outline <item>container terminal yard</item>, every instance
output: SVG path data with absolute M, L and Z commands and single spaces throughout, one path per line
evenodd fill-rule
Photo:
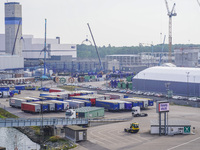
M 62 137 L 68 139 L 77 145 L 76 150 L 145 150 L 153 149 L 158 150 L 186 150 L 190 149 L 198 150 L 200 145 L 200 79 L 198 61 L 199 47 L 192 47 L 176 49 L 172 53 L 172 16 L 176 16 L 175 7 L 175 2 L 170 13 L 167 0 L 164 1 L 168 12 L 169 20 L 169 38 L 168 63 L 166 63 L 166 52 L 163 52 L 165 39 L 160 45 L 159 52 L 154 52 L 152 43 L 147 51 L 139 52 L 146 44 L 140 43 L 136 54 L 135 52 L 122 55 L 116 54 L 110 55 L 108 52 L 103 59 L 101 58 L 90 27 L 89 22 L 87 25 L 92 38 L 98 59 L 80 59 L 80 45 L 74 44 L 61 44 L 59 36 L 54 39 L 47 39 L 47 19 L 45 19 L 45 39 L 36 38 L 32 35 L 26 35 L 22 33 L 22 7 L 20 3 L 16 2 L 9 2 L 5 3 L 5 34 L 0 34 L 0 48 L 1 52 L 0 59 L 0 108 L 5 110 L 19 117 L 17 119 L 5 117 L 0 115 L 0 127 L 24 127 L 35 126 L 39 126 L 41 131 L 41 136 L 46 135 L 45 131 L 49 134 Z M 42 139 L 39 146 L 44 147 Z
M 88 140 L 76 143 L 79 145 L 74 149 L 82 150 L 87 149 L 147 149 L 150 147 L 157 149 L 158 147 L 161 149 L 187 149 L 192 146 L 194 149 L 198 149 L 199 144 L 200 140 L 200 108 L 194 107 L 176 105 L 172 102 L 170 106 L 169 116 L 167 116 L 171 119 L 178 119 L 189 120 L 191 125 L 191 131 L 190 135 L 174 135 L 162 136 L 151 134 L 151 128 L 152 120 L 158 120 L 158 115 L 156 111 L 155 101 L 162 100 L 166 100 L 166 98 L 162 98 L 153 96 L 143 96 L 134 94 L 130 94 L 92 89 L 80 87 L 86 85 L 102 87 L 103 88 L 106 81 L 101 81 L 99 82 L 86 82 L 81 85 L 77 89 L 76 93 L 80 93 L 81 89 L 85 93 L 81 96 L 80 94 L 75 100 L 75 92 L 69 91 L 68 92 L 61 90 L 59 99 L 57 96 L 49 96 L 56 92 L 46 92 L 35 90 L 21 90 L 21 94 L 16 94 L 12 97 L 8 98 L 1 98 L 1 107 L 14 114 L 22 118 L 41 118 L 41 111 L 38 113 L 29 113 L 33 110 L 25 111 L 19 108 L 18 103 L 16 103 L 17 106 L 12 107 L 11 100 L 21 100 L 23 104 L 31 103 L 38 106 L 39 104 L 43 105 L 43 114 L 42 112 L 43 117 L 65 117 L 65 111 L 63 106 L 61 105 L 60 109 L 56 110 L 56 106 L 54 102 L 62 103 L 64 98 L 60 97 L 67 94 L 71 94 L 71 99 L 67 96 L 69 100 L 66 100 L 67 104 L 66 107 L 70 107 L 70 99 L 73 101 L 78 101 L 82 103 L 78 105 L 80 107 L 84 105 L 88 107 L 93 107 L 87 99 L 97 99 L 95 103 L 107 101 L 108 97 L 113 97 L 122 98 L 124 103 L 127 101 L 131 102 L 133 107 L 134 99 L 143 99 L 150 100 L 154 100 L 154 104 L 148 102 L 148 107 L 140 110 L 149 115 L 146 117 L 132 117 L 131 111 L 125 111 L 125 104 L 121 111 L 119 106 L 116 111 L 110 110 L 111 111 L 106 110 L 106 106 L 103 116 L 104 119 L 125 119 L 129 118 L 129 120 L 112 123 L 105 123 L 102 125 L 92 125 L 87 128 L 87 139 Z M 128 127 L 132 122 L 138 122 L 140 126 L 140 131 L 136 134 L 130 134 L 123 131 L 124 127 Z M 55 91 L 61 89 L 56 87 L 58 85 L 50 83 L 53 81 L 43 81 L 51 91 Z M 53 109 L 49 109 L 45 106 L 50 104 L 54 104 Z M 56 97 L 60 100 L 49 100 L 51 99 L 55 99 Z M 112 99 L 109 101 L 115 101 L 116 104 L 116 100 Z M 110 108 L 116 108 L 114 105 Z M 86 94 L 88 90 L 89 95 Z M 39 111 L 38 108 L 34 110 Z M 139 106 L 142 108 L 143 105 Z M 52 84 L 54 86 L 51 88 Z M 43 97 L 38 97 L 41 95 Z M 82 96 L 82 100 L 80 100 Z M 77 107 L 76 105 L 73 107 Z

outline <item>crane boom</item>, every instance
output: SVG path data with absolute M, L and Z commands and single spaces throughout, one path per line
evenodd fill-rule
M 89 30 L 93 40 L 95 47 L 98 57 L 99 61 L 100 69 L 101 72 L 103 70 L 101 61 L 100 56 L 98 52 L 98 50 L 93 36 L 91 29 L 89 25 L 89 23 L 87 23 Z

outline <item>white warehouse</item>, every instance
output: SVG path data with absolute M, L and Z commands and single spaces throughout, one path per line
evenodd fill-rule
M 26 60 L 26 58 L 29 59 L 33 58 L 36 59 L 40 58 L 44 58 L 44 52 L 42 51 L 44 48 L 44 39 L 42 38 L 34 38 L 34 36 L 32 35 L 23 35 L 22 42 L 22 55 Z M 46 55 L 47 57 L 45 58 L 49 58 L 52 56 L 67 56 L 71 55 L 74 59 L 75 58 L 77 57 L 77 53 L 76 44 L 60 44 L 60 38 L 58 37 L 54 39 L 47 39 L 47 51 L 48 51 Z M 0 40 L 2 44 L 0 46 L 0 51 L 1 53 L 5 52 L 5 43 L 4 45 L 5 40 L 5 36 L 4 34 L 0 34 Z
M 165 93 L 165 95 L 168 91 L 172 91 L 174 95 L 191 96 L 195 96 L 199 97 L 200 95 L 200 76 L 199 71 L 200 73 L 200 68 L 177 67 L 171 67 L 157 66 L 155 67 L 151 67 L 144 70 L 140 72 L 132 79 L 133 85 L 133 89 L 136 90 L 146 91 L 160 93 Z

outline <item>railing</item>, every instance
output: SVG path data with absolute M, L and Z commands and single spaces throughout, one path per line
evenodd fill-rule
M 5 119 L 0 119 L 0 127 L 13 127 L 30 126 L 43 126 L 41 125 L 45 126 L 60 125 L 81 125 L 88 124 L 88 119 L 79 119 L 81 118 L 74 119 L 58 118 L 31 118 L 26 119 L 20 118 L 16 119 L 12 118 L 7 118 Z
M 89 122 L 118 122 L 123 121 L 121 122 L 126 121 L 128 121 L 133 119 L 133 117 L 129 117 L 125 118 L 118 118 L 114 119 L 116 118 L 112 119 L 89 119 Z

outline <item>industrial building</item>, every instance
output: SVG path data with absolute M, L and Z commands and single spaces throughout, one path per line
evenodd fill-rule
M 182 48 L 180 49 L 176 49 L 174 50 L 175 58 L 175 65 L 179 67 L 198 67 L 198 58 L 199 48 Z
M 34 38 L 33 35 L 23 35 L 23 46 L 22 53 L 25 59 L 35 59 L 44 58 L 44 51 L 42 51 L 44 48 L 44 39 L 40 38 Z M 76 48 L 76 44 L 61 44 L 60 41 L 60 37 L 56 37 L 55 39 L 48 39 L 48 37 L 46 41 L 47 45 L 47 49 L 46 58 L 51 58 L 51 56 L 67 56 L 71 55 L 74 58 L 78 57 L 77 56 Z
M 24 65 L 24 59 L 22 56 L 22 47 L 21 43 L 22 27 L 22 13 L 21 6 L 19 3 L 15 2 L 7 2 L 9 3 L 5 3 L 5 35 L 0 35 L 0 46 L 1 44 L 0 53 L 1 53 L 0 58 L 0 70 L 4 72 L 2 74 L 1 72 L 0 78 L 12 77 L 14 73 L 15 74 L 21 74 L 23 73 Z
M 166 94 L 173 93 L 174 95 L 191 96 L 195 96 L 199 97 L 200 95 L 200 76 L 199 71 L 200 73 L 200 68 L 177 67 L 176 67 L 159 66 L 155 67 L 151 67 L 144 70 L 138 73 L 132 80 L 133 89 L 136 90 L 154 92 Z

